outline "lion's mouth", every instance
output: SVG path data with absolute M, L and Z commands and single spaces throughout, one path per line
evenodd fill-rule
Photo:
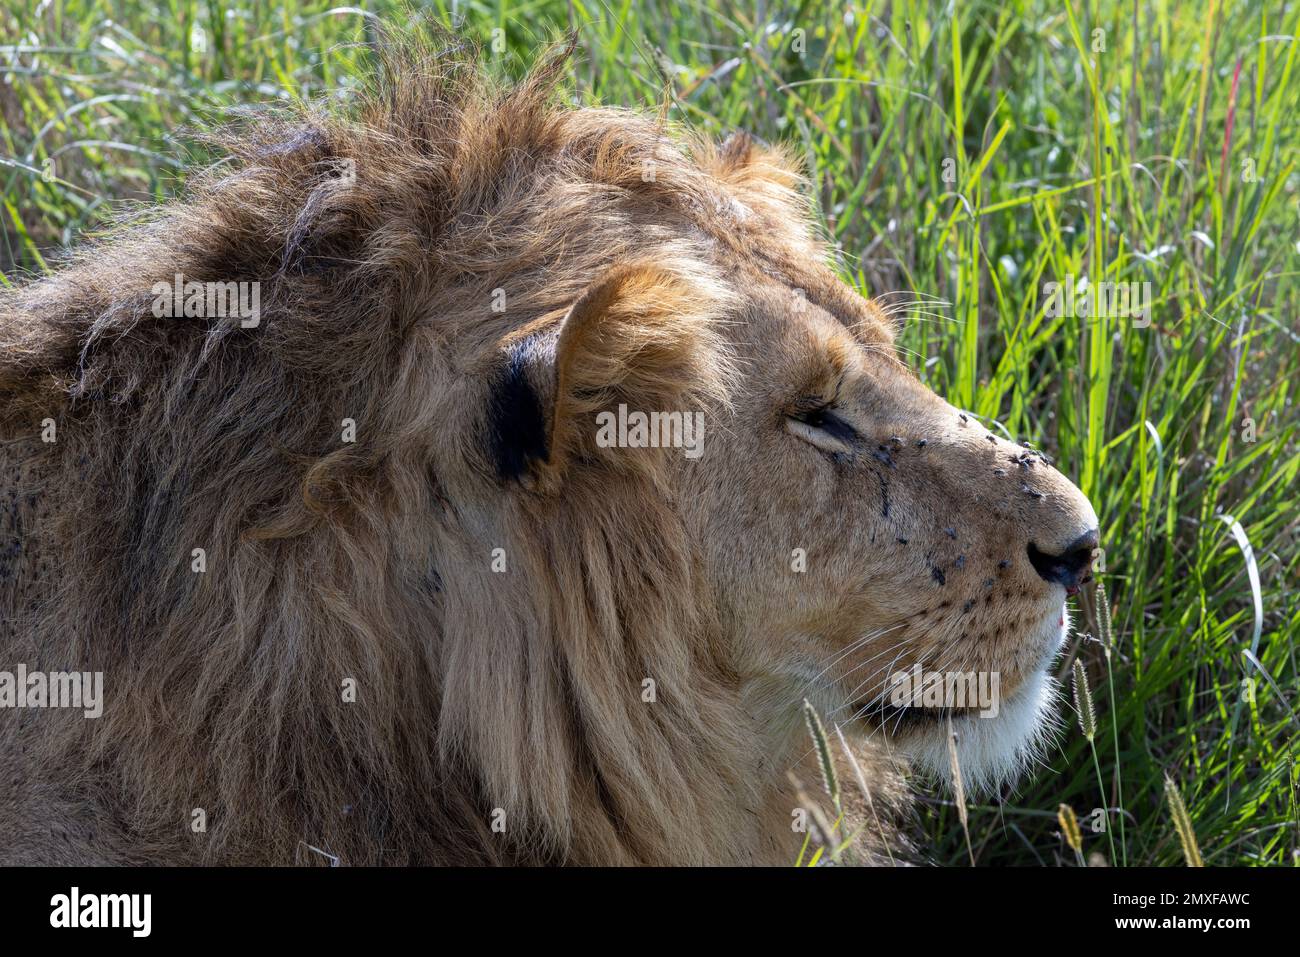
M 993 692 L 991 699 L 980 696 L 950 697 L 918 705 L 915 698 L 862 700 L 855 712 L 870 733 L 879 730 L 906 755 L 913 765 L 940 780 L 951 779 L 954 756 L 968 793 L 991 792 L 1015 778 L 1041 754 L 1060 722 L 1054 716 L 1058 687 L 1049 670 L 1068 630 L 1068 617 L 1063 606 L 1052 610 L 1025 642 L 1040 651 L 1038 666 L 1008 689 L 999 685 L 985 689 Z

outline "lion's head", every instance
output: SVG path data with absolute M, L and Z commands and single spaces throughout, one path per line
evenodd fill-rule
M 67 780 L 124 819 L 123 856 L 217 860 L 295 859 L 304 841 L 349 860 L 662 862 L 793 859 L 788 771 L 808 755 L 799 709 L 805 696 L 863 747 L 879 741 L 947 774 L 949 720 L 971 782 L 1003 779 L 1035 743 L 1051 691 L 1047 668 L 1065 633 L 1065 597 L 1085 576 L 1098 524 L 1088 501 L 1040 455 L 1002 439 L 928 390 L 896 355 L 890 312 L 836 277 L 788 159 L 739 136 L 718 147 L 631 112 L 555 106 L 552 63 L 506 93 L 486 87 L 472 66 L 405 57 L 358 113 L 255 120 L 227 137 L 233 160 L 196 179 L 184 201 L 0 305 L 10 437 L 35 437 L 44 418 L 59 420 L 59 443 L 29 442 L 19 472 L 44 488 L 50 517 L 25 542 L 40 596 L 14 591 L 34 623 L 11 647 L 115 674 L 100 723 L 49 721 L 47 753 L 84 766 Z M 158 318 L 149 290 L 179 274 L 186 280 L 260 282 L 260 323 L 208 316 Z M 896 674 L 996 674 L 996 718 L 984 702 L 897 698 Z M 192 807 L 216 808 L 204 837 L 168 838 Z M 63 567 L 37 575 L 38 552 Z

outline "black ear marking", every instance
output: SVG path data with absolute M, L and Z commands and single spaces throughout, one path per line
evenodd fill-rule
M 544 413 L 542 400 L 532 376 L 551 369 L 555 341 L 543 342 L 529 339 L 512 347 L 501 371 L 493 385 L 488 412 L 488 447 L 498 475 L 503 480 L 518 480 L 523 476 L 532 460 L 546 461 L 549 457 L 547 418 Z

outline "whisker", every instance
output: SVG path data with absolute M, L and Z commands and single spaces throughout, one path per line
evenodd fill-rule
M 856 665 L 839 678 L 840 683 L 845 681 L 849 676 L 892 651 L 898 649 L 894 662 L 906 650 L 908 642 L 905 640 L 888 647 L 870 658 Z M 871 680 L 869 676 L 852 689 L 848 697 L 850 702 L 860 688 Z
M 952 304 L 947 300 L 908 290 L 892 290 L 875 294 L 872 298 L 878 300 L 887 297 L 901 297 L 905 296 L 910 297 L 919 301 L 923 300 L 935 303 Z
M 947 308 L 952 306 L 951 302 L 946 300 L 932 299 L 898 299 L 879 304 L 883 311 L 892 312 L 914 306 L 920 306 L 940 308 Z
M 901 642 L 896 646 L 898 650 L 894 657 L 883 671 L 882 684 L 879 696 L 883 696 L 886 690 L 884 683 L 892 672 L 893 668 L 908 647 L 908 642 Z M 852 689 L 845 699 L 845 703 L 832 714 L 838 713 L 845 708 L 852 706 L 860 690 L 867 686 L 872 680 L 874 676 L 870 675 Z M 877 703 L 877 695 L 873 695 L 868 699 L 871 706 Z
M 950 322 L 954 322 L 959 321 L 954 318 L 943 314 L 920 310 L 895 313 L 890 316 L 895 319 L 901 318 L 906 319 L 918 317 L 930 317 L 939 319 L 943 319 Z
M 906 624 L 906 619 L 886 628 L 867 633 L 852 642 L 843 650 L 818 673 L 806 682 L 801 689 L 800 700 L 803 695 L 802 693 L 810 688 L 831 669 L 834 665 L 872 639 L 879 637 Z

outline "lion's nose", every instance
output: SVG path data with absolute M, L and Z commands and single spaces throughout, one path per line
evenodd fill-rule
M 1060 554 L 1054 555 L 1039 550 L 1032 541 L 1028 546 L 1028 558 L 1038 575 L 1048 583 L 1064 585 L 1068 594 L 1076 593 L 1080 585 L 1087 580 L 1091 562 L 1099 541 L 1098 529 L 1092 529 L 1079 537 Z

